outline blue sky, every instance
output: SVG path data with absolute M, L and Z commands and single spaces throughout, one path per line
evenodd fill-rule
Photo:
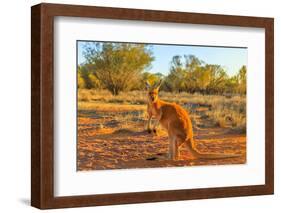
M 153 73 L 157 73 L 159 72 L 165 75 L 169 73 L 170 64 L 171 60 L 174 55 L 182 55 L 180 56 L 189 55 L 194 55 L 205 62 L 209 64 L 217 64 L 223 66 L 229 75 L 232 76 L 236 74 L 243 65 L 247 65 L 247 48 L 216 47 L 202 46 L 177 45 L 158 45 L 152 44 L 152 50 L 155 60 L 152 62 L 151 69 L 147 71 Z M 83 47 L 86 42 L 78 41 L 78 65 L 86 61 L 83 55 Z

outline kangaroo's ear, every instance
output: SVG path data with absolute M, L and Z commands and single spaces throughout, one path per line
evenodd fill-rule
M 158 85 L 157 83 L 155 87 L 158 91 L 162 83 L 162 79 L 159 79 L 161 80 L 158 82 Z
M 151 86 L 149 82 L 147 80 L 146 82 L 146 89 L 150 89 Z

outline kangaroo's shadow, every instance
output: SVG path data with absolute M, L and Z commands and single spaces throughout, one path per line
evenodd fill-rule
M 166 153 L 157 153 L 157 154 L 146 158 L 147 161 L 153 161 L 160 160 L 164 160 L 168 159 L 168 154 Z

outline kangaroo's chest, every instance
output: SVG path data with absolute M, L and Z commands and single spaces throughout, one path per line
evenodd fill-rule
M 152 114 L 155 118 L 160 119 L 161 113 L 161 108 L 156 106 L 153 106 L 152 104 L 151 111 Z
M 153 107 L 151 108 L 152 114 L 153 116 L 157 116 L 158 113 L 159 115 L 159 110 L 157 108 Z

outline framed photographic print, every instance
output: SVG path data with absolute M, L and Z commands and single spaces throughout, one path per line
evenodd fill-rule
M 50 4 L 43 3 L 32 7 L 31 11 L 32 29 L 31 35 L 32 65 L 32 116 L 31 205 L 40 209 L 168 201 L 241 196 L 273 194 L 274 187 L 274 22 L 272 18 L 221 15 L 87 6 Z

